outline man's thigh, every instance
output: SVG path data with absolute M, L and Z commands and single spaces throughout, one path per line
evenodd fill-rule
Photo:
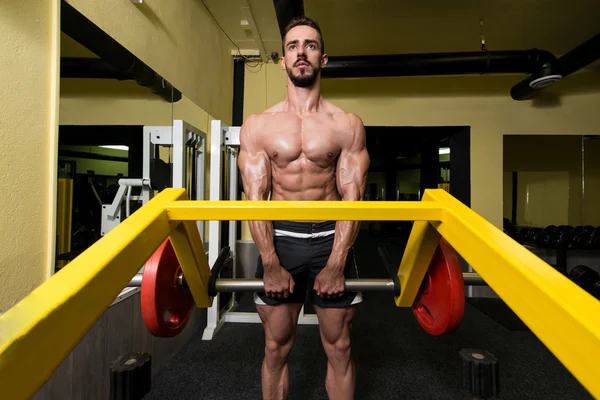
M 354 317 L 356 313 L 356 305 L 351 305 L 353 306 L 330 308 L 325 308 L 317 306 L 314 306 L 318 318 L 321 336 L 324 344 L 337 344 L 340 340 L 345 342 L 350 340 L 350 333 Z
M 298 318 L 303 304 L 299 303 L 289 303 L 291 304 L 268 305 L 256 305 L 256 308 L 263 324 L 267 344 L 284 345 L 289 343 L 295 336 Z

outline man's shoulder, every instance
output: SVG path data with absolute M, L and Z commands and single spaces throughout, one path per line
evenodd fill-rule
M 354 126 L 362 126 L 363 123 L 360 117 L 356 114 L 347 111 L 336 105 L 330 101 L 326 101 L 327 111 L 336 121 Z
M 277 104 L 261 112 L 250 114 L 246 119 L 244 124 L 249 125 L 254 125 L 258 124 L 263 123 L 281 114 L 282 110 L 280 105 Z

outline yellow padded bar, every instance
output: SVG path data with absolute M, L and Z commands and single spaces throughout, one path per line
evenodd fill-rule
M 439 232 L 465 259 L 547 347 L 595 398 L 600 398 L 600 302 L 535 255 L 443 190 L 425 190 L 423 201 L 446 205 L 446 214 L 443 222 L 431 222 Z
M 397 275 L 399 276 L 401 291 L 399 296 L 395 298 L 396 305 L 400 307 L 411 307 L 413 304 L 425 275 L 430 265 L 436 250 L 440 242 L 440 234 L 426 221 L 416 221 L 413 225 Z
M 249 201 L 179 201 L 168 205 L 168 214 L 170 219 L 175 220 L 289 220 L 304 221 L 327 220 L 398 221 L 402 220 L 409 221 L 440 221 L 445 210 L 442 205 L 428 202 L 390 202 L 340 201 Z
M 197 227 L 193 221 L 182 221 L 171 233 L 170 240 L 184 275 L 190 291 L 194 299 L 195 305 L 199 308 L 207 308 L 212 306 L 213 298 L 209 297 L 208 292 L 208 288 L 211 271 Z
M 165 190 L 129 217 L 81 254 L 50 279 L 45 282 L 0 317 L 0 386 L 3 399 L 19 399 L 30 398 L 67 356 L 119 294 L 168 235 L 178 222 L 169 221 L 165 209 L 166 204 L 179 199 L 188 199 L 184 189 Z

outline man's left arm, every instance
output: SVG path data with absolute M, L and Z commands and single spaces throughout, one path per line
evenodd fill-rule
M 366 145 L 365 129 L 362 122 L 357 116 L 350 114 L 351 138 L 347 141 L 346 146 L 342 147 L 338 161 L 337 172 L 337 187 L 343 201 L 362 201 L 365 193 L 366 183 L 370 160 Z M 361 221 L 337 221 L 334 242 L 331 256 L 328 263 L 343 270 L 347 256 L 357 237 L 359 230 Z
M 366 185 L 367 175 L 370 163 L 370 158 L 366 146 L 365 129 L 361 119 L 350 113 L 350 131 L 349 138 L 342 147 L 338 161 L 336 177 L 338 191 L 343 201 L 363 201 Z M 344 292 L 344 270 L 347 256 L 357 237 L 361 221 L 337 221 L 332 251 L 324 271 L 325 275 L 320 278 L 329 278 L 317 281 L 316 289 L 318 294 L 340 294 Z

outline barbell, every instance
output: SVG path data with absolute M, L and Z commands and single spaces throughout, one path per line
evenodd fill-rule
M 264 292 L 264 284 L 262 280 L 258 279 L 236 278 L 232 279 L 224 278 L 217 278 L 212 285 L 213 289 L 208 295 L 215 296 L 219 293 L 226 292 L 230 293 L 237 292 Z M 394 280 L 382 278 L 371 278 L 369 279 L 345 279 L 345 285 L 346 291 L 353 292 L 374 292 L 399 293 L 399 285 L 395 284 Z M 485 281 L 476 273 L 463 272 L 463 276 L 464 284 L 468 286 L 482 286 L 486 285 Z M 143 274 L 140 273 L 135 276 L 127 286 L 130 287 L 142 287 Z M 182 273 L 179 274 L 174 281 L 183 288 L 188 289 L 187 283 Z M 227 260 L 234 260 L 230 258 Z
M 143 273 L 135 275 L 127 287 L 141 287 L 141 312 L 146 326 L 152 335 L 163 337 L 171 337 L 180 333 L 188 322 L 194 307 L 194 301 L 170 241 L 166 239 L 148 261 L 145 265 Z M 464 285 L 487 285 L 477 273 L 463 273 L 456 252 L 446 241 L 442 239 L 435 253 L 412 307 L 416 319 L 425 331 L 434 336 L 445 334 L 455 330 L 461 322 L 464 311 Z M 230 279 L 218 278 L 224 268 L 232 267 L 233 261 L 228 246 L 221 249 L 211 271 L 208 287 L 208 295 L 213 297 L 223 292 L 264 292 L 263 280 L 257 279 Z M 345 289 L 349 292 L 383 292 L 399 297 L 401 291 L 400 282 L 390 257 L 385 247 L 379 246 L 378 253 L 391 279 L 345 279 Z

